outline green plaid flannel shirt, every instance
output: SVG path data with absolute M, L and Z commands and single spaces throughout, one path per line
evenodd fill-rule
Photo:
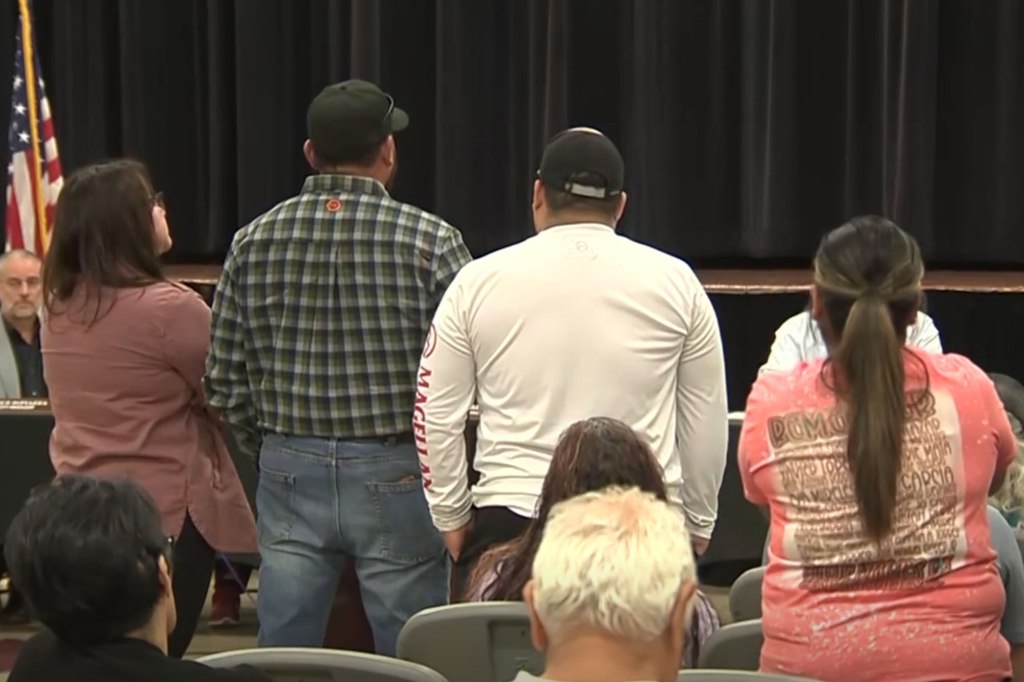
M 299 196 L 286 200 L 238 231 L 233 240 L 214 298 L 211 348 L 206 363 L 205 389 L 209 403 L 231 424 L 242 448 L 254 455 L 258 452 L 260 432 L 272 432 L 295 436 L 345 439 L 395 435 L 410 431 L 418 359 L 437 304 L 460 268 L 472 259 L 458 230 L 434 215 L 392 199 L 381 184 L 368 178 L 339 175 L 316 175 L 307 179 Z

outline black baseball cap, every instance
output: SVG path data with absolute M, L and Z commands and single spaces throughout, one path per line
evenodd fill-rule
M 624 163 L 619 151 L 612 141 L 597 129 L 580 127 L 566 130 L 555 136 L 546 147 L 541 160 L 538 177 L 546 187 L 584 198 L 603 199 L 619 195 L 624 190 Z
M 307 119 L 309 139 L 318 155 L 328 159 L 341 156 L 353 149 L 363 148 L 384 141 L 391 133 L 403 130 L 409 125 L 409 117 L 405 111 L 395 106 L 394 99 L 373 83 L 360 80 L 348 80 L 325 87 L 314 99 L 309 106 Z

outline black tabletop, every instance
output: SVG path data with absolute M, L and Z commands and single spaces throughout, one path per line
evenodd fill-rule
M 55 476 L 49 457 L 49 437 L 55 423 L 45 401 L 2 400 L 0 404 L 0 544 L 11 521 L 35 487 L 48 483 Z

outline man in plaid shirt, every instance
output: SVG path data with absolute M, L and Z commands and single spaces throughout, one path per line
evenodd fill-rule
M 393 655 L 399 630 L 413 613 L 447 601 L 446 549 L 429 516 L 411 429 L 416 369 L 435 308 L 457 271 L 471 259 L 459 232 L 436 216 L 392 199 L 387 190 L 397 168 L 394 133 L 408 126 L 408 116 L 379 87 L 362 81 L 348 81 L 325 88 L 310 104 L 305 155 L 318 174 L 307 179 L 300 194 L 279 204 L 236 233 L 215 295 L 213 327 L 206 381 L 208 400 L 234 428 L 244 448 L 259 452 L 258 514 L 261 554 L 259 613 L 261 646 L 321 646 L 345 557 L 353 557 L 378 652 Z

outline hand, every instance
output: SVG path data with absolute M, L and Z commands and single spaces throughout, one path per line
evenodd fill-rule
M 463 526 L 455 530 L 443 532 L 443 540 L 448 551 L 454 561 L 458 561 L 463 549 L 468 532 L 470 528 L 470 524 L 468 523 Z
M 692 537 L 692 545 L 694 550 L 698 556 L 702 555 L 707 551 L 710 541 L 711 540 L 697 537 Z

